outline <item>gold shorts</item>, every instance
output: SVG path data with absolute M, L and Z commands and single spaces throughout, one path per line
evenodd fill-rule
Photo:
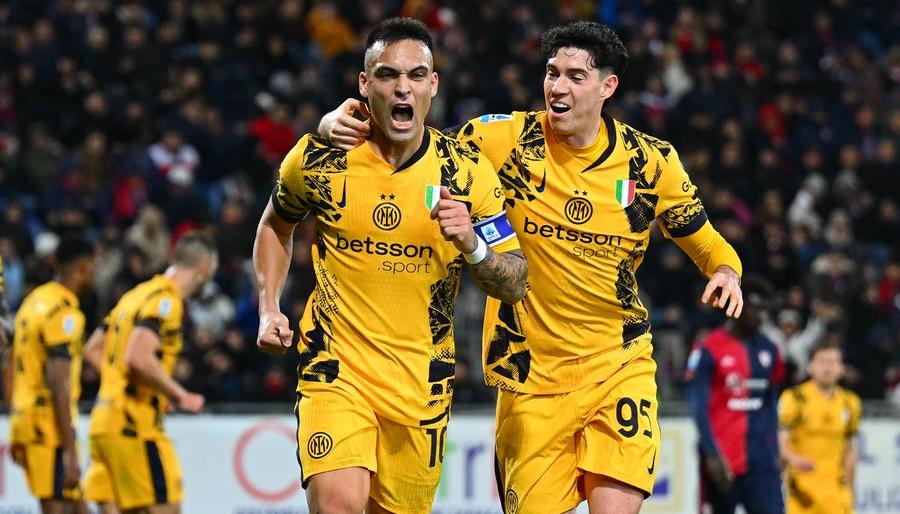
M 92 444 L 90 448 L 90 453 L 91 461 L 85 474 L 82 480 L 82 486 L 84 493 L 84 498 L 89 501 L 100 503 L 109 503 L 115 501 L 112 483 L 107 468 L 103 463 L 99 454 L 97 446 Z
M 605 476 L 634 487 L 649 496 L 652 492 L 655 477 L 656 457 L 660 444 L 655 378 L 656 364 L 651 358 L 652 346 L 647 345 L 645 351 L 639 354 L 602 383 L 590 384 L 572 392 L 554 395 L 533 395 L 500 390 L 497 407 L 496 450 L 498 480 L 506 514 L 522 514 L 560 512 L 573 508 L 586 498 L 583 476 L 587 473 Z
M 60 500 L 74 500 L 80 498 L 81 494 L 79 488 L 69 489 L 64 489 L 63 451 L 61 447 L 35 444 L 20 445 L 14 444 L 12 449 L 13 459 L 23 465 L 30 491 L 37 498 L 43 500 L 55 499 Z
M 378 415 L 352 386 L 337 382 L 319 385 L 305 382 L 296 409 L 298 417 L 298 455 L 304 487 L 308 485 L 309 479 L 319 473 L 360 466 L 373 472 L 369 499 L 388 511 L 414 514 L 431 512 L 431 507 L 440 477 L 447 423 L 428 427 L 412 427 L 393 422 Z
M 787 483 L 787 491 L 785 505 L 787 514 L 854 514 L 853 494 L 849 487 L 829 485 L 829 481 L 815 481 L 807 480 L 798 488 L 796 483 L 788 476 Z
M 180 464 L 176 456 L 171 441 L 166 437 L 150 440 L 145 440 L 135 437 L 112 435 L 93 435 L 90 440 L 93 463 L 100 468 L 94 471 L 94 476 L 101 476 L 105 473 L 108 477 L 116 503 L 120 508 L 126 510 L 162 504 L 176 504 L 181 502 L 183 495 Z M 95 489 L 92 493 L 103 493 Z

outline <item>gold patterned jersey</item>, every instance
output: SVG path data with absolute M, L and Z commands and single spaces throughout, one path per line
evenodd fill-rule
M 501 186 L 488 160 L 429 127 L 418 151 L 407 163 L 395 169 L 376 155 L 367 143 L 347 152 L 331 147 L 319 136 L 305 135 L 283 161 L 272 201 L 276 213 L 287 221 L 298 222 L 308 214 L 315 218 L 316 236 L 313 253 L 316 287 L 300 323 L 299 393 L 308 384 L 331 384 L 337 379 L 355 387 L 378 414 L 402 424 L 423 425 L 445 422 L 452 392 L 455 360 L 453 332 L 454 306 L 464 259 L 458 250 L 442 237 L 438 223 L 429 216 L 437 186 L 446 186 L 455 199 L 466 203 L 473 219 L 498 228 L 481 232 L 498 253 L 519 248 L 511 227 L 505 232 L 499 228 L 506 221 Z
M 91 435 L 110 434 L 152 439 L 163 435 L 163 418 L 168 406 L 167 397 L 133 375 L 125 361 L 129 341 L 135 327 L 144 327 L 156 333 L 160 340 L 156 355 L 165 373 L 171 376 L 183 344 L 181 328 L 183 312 L 183 300 L 173 281 L 164 275 L 157 275 L 127 292 L 110 312 L 104 322 L 106 337 L 97 402 L 91 414 L 89 430 Z
M 657 220 L 667 237 L 685 237 L 707 227 L 707 217 L 693 185 L 670 144 L 640 132 L 604 114 L 597 140 L 589 147 L 575 148 L 555 139 L 543 112 L 516 112 L 511 115 L 486 115 L 468 122 L 457 134 L 457 139 L 474 151 L 479 150 L 493 162 L 505 191 L 507 213 L 529 263 L 529 290 L 523 301 L 511 306 L 490 298 L 486 310 L 483 354 L 486 383 L 515 391 L 536 394 L 555 394 L 575 390 L 586 384 L 601 382 L 650 342 L 648 314 L 639 297 L 635 274 L 647 249 L 652 221 Z
M 839 387 L 832 396 L 826 396 L 811 380 L 783 391 L 779 401 L 779 423 L 782 428 L 790 431 L 790 450 L 812 461 L 815 467 L 812 472 L 801 472 L 788 465 L 789 490 L 814 491 L 818 488 L 848 486 L 844 470 L 844 458 L 848 442 L 857 433 L 861 414 L 861 400 L 855 393 Z
M 54 446 L 61 442 L 52 403 L 52 396 L 47 377 L 47 364 L 50 357 L 70 359 L 70 404 L 73 427 L 78 421 L 77 403 L 80 396 L 80 386 L 85 318 L 79 307 L 79 301 L 75 293 L 57 282 L 49 282 L 36 288 L 25 298 L 15 317 L 15 334 L 13 340 L 13 381 L 11 441 L 23 444 L 43 444 Z

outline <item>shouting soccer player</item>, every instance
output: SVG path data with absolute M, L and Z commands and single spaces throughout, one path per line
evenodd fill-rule
M 43 514 L 63 514 L 80 500 L 80 465 L 76 445 L 77 403 L 80 396 L 82 353 L 85 318 L 79 307 L 78 295 L 87 292 L 92 284 L 94 265 L 94 248 L 90 242 L 80 237 L 71 236 L 61 239 L 55 253 L 56 264 L 59 268 L 57 278 L 35 289 L 24 300 L 15 317 L 12 356 L 13 379 L 12 384 L 11 451 L 13 459 L 23 467 L 33 495 L 39 499 Z
M 837 513 L 848 514 L 853 513 L 853 494 L 856 459 L 855 439 L 861 415 L 861 401 L 856 394 L 839 386 L 838 382 L 843 375 L 843 350 L 838 346 L 823 344 L 812 349 L 809 364 L 810 380 L 787 390 L 782 394 L 779 404 L 779 442 L 782 458 L 786 463 L 787 514 Z
M 740 503 L 749 514 L 780 514 L 784 512 L 778 463 L 777 422 L 776 416 L 777 388 L 785 375 L 785 368 L 778 347 L 759 332 L 765 310 L 772 293 L 771 285 L 755 277 L 748 277 L 743 284 L 746 301 L 742 317 L 712 332 L 690 353 L 686 375 L 688 382 L 688 398 L 699 435 L 702 501 L 711 508 L 712 514 L 733 514 Z
M 186 390 L 171 377 L 183 344 L 181 326 L 184 310 L 183 301 L 197 293 L 214 274 L 218 264 L 218 254 L 214 242 L 205 234 L 195 232 L 184 235 L 173 248 L 172 263 L 166 271 L 138 285 L 125 294 L 107 316 L 103 325 L 92 334 L 91 341 L 102 340 L 101 382 L 96 405 L 92 410 L 89 428 L 92 463 L 85 483 L 86 497 L 96 501 L 107 501 L 110 489 L 120 511 L 127 514 L 178 514 L 183 493 L 180 466 L 171 441 L 163 429 L 164 415 L 171 403 L 186 412 L 197 413 L 203 408 L 204 397 Z
M 453 309 L 463 264 L 467 262 L 475 280 L 488 294 L 512 305 L 525 295 L 527 266 L 504 211 L 501 184 L 486 158 L 423 124 L 439 82 L 433 69 L 432 38 L 422 23 L 409 19 L 390 19 L 376 26 L 367 38 L 364 70 L 359 76 L 360 93 L 368 99 L 373 122 L 371 140 L 350 151 L 337 150 L 319 136 L 305 135 L 284 160 L 272 198 L 260 221 L 253 253 L 260 294 L 259 348 L 270 353 L 282 353 L 292 344 L 292 331 L 278 304 L 291 256 L 291 242 L 294 225 L 310 213 L 316 221 L 317 239 L 313 250 L 316 287 L 300 323 L 298 404 L 298 453 L 310 511 L 321 514 L 370 512 L 429 513 L 439 479 L 454 377 Z
M 615 92 L 628 58 L 624 45 L 610 28 L 594 22 L 577 22 L 549 29 L 542 37 L 542 50 L 547 60 L 544 87 L 546 111 L 481 116 L 459 129 L 457 139 L 473 150 L 480 150 L 491 161 L 504 187 L 507 213 L 529 261 L 529 293 L 519 304 L 489 298 L 486 314 L 483 352 L 486 381 L 500 388 L 496 428 L 497 472 L 506 513 L 567 513 L 586 498 L 592 513 L 637 513 L 645 497 L 652 493 L 659 442 L 656 390 L 648 314 L 639 297 L 635 274 L 647 250 L 652 220 L 682 248 L 709 279 L 701 299 L 736 317 L 741 313 L 740 260 L 730 245 L 711 227 L 695 188 L 671 145 L 640 132 L 602 112 L 603 105 Z M 361 143 L 369 134 L 372 124 L 355 119 L 351 112 L 366 109 L 357 100 L 349 100 L 322 120 L 319 131 L 343 149 Z

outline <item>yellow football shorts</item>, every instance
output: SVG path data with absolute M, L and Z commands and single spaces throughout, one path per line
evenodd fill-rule
M 145 440 L 135 437 L 111 435 L 96 435 L 91 437 L 91 456 L 102 471 L 94 471 L 94 476 L 102 475 L 103 471 L 108 475 L 116 503 L 123 510 L 139 508 L 162 504 L 176 504 L 181 502 L 183 495 L 180 464 L 175 454 L 174 447 L 168 438 Z M 95 489 L 92 493 L 102 493 Z
M 787 481 L 787 492 L 785 505 L 787 514 L 853 514 L 854 510 L 852 492 L 848 486 L 829 485 L 830 481 L 822 480 L 807 480 L 799 489 L 796 482 L 789 477 Z
M 337 381 L 330 384 L 303 383 L 296 409 L 298 417 L 298 454 L 304 488 L 316 474 L 352 467 L 362 467 L 373 473 L 370 489 L 370 499 L 387 511 L 414 514 L 431 512 L 431 507 L 440 477 L 447 426 L 413 427 L 393 422 L 376 414 L 355 388 L 345 383 Z
M 652 492 L 656 468 L 656 456 L 660 446 L 655 377 L 656 365 L 651 357 L 652 347 L 648 343 L 645 350 L 615 372 L 606 381 L 585 386 L 572 392 L 555 395 L 533 395 L 500 390 L 497 406 L 496 447 L 498 483 L 506 514 L 523 514 L 561 512 L 573 508 L 586 498 L 583 475 L 590 473 L 604 476 L 629 485 L 649 496 Z
M 57 446 L 30 444 L 25 445 L 15 444 L 12 449 L 12 456 L 14 460 L 23 466 L 31 494 L 40 500 L 48 500 L 53 499 L 62 500 L 66 499 L 71 500 L 78 499 L 81 494 L 79 488 L 69 489 L 64 489 L 63 484 L 64 476 L 62 448 Z
M 105 503 L 114 502 L 115 498 L 111 479 L 107 470 L 101 459 L 97 445 L 92 444 L 90 447 L 90 453 L 91 461 L 82 481 L 82 486 L 84 493 L 84 498 L 89 501 L 100 503 Z

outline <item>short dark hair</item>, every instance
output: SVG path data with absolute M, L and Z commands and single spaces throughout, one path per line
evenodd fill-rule
M 582 49 L 590 54 L 588 65 L 598 69 L 609 68 L 613 74 L 620 75 L 624 72 L 629 58 L 627 50 L 619 37 L 613 29 L 600 23 L 588 21 L 579 21 L 552 27 L 543 33 L 541 39 L 541 50 L 545 60 L 548 60 L 556 54 L 559 49 L 568 47 Z
M 415 40 L 424 43 L 433 54 L 433 40 L 430 32 L 424 23 L 416 19 L 404 17 L 394 17 L 385 20 L 377 24 L 370 32 L 367 38 L 366 45 L 366 50 L 370 49 L 375 43 L 381 42 L 387 45 L 398 41 L 407 40 Z
M 95 252 L 93 243 L 85 237 L 80 235 L 67 235 L 60 240 L 55 252 L 55 258 L 58 265 L 62 266 L 66 266 L 73 263 L 77 260 L 85 257 L 92 258 Z
M 741 283 L 742 295 L 746 298 L 754 294 L 761 296 L 765 300 L 769 301 L 774 293 L 774 288 L 768 280 L 758 275 L 749 275 L 744 277 L 743 278 Z
M 813 346 L 809 353 L 809 362 L 811 362 L 819 352 L 825 351 L 832 350 L 839 352 L 843 361 L 844 348 L 841 345 L 831 341 L 824 341 Z
M 207 257 L 217 256 L 218 253 L 215 241 L 208 234 L 198 231 L 193 231 L 185 234 L 179 239 L 174 248 L 172 256 L 173 262 L 177 265 L 192 267 L 196 266 L 202 258 Z

